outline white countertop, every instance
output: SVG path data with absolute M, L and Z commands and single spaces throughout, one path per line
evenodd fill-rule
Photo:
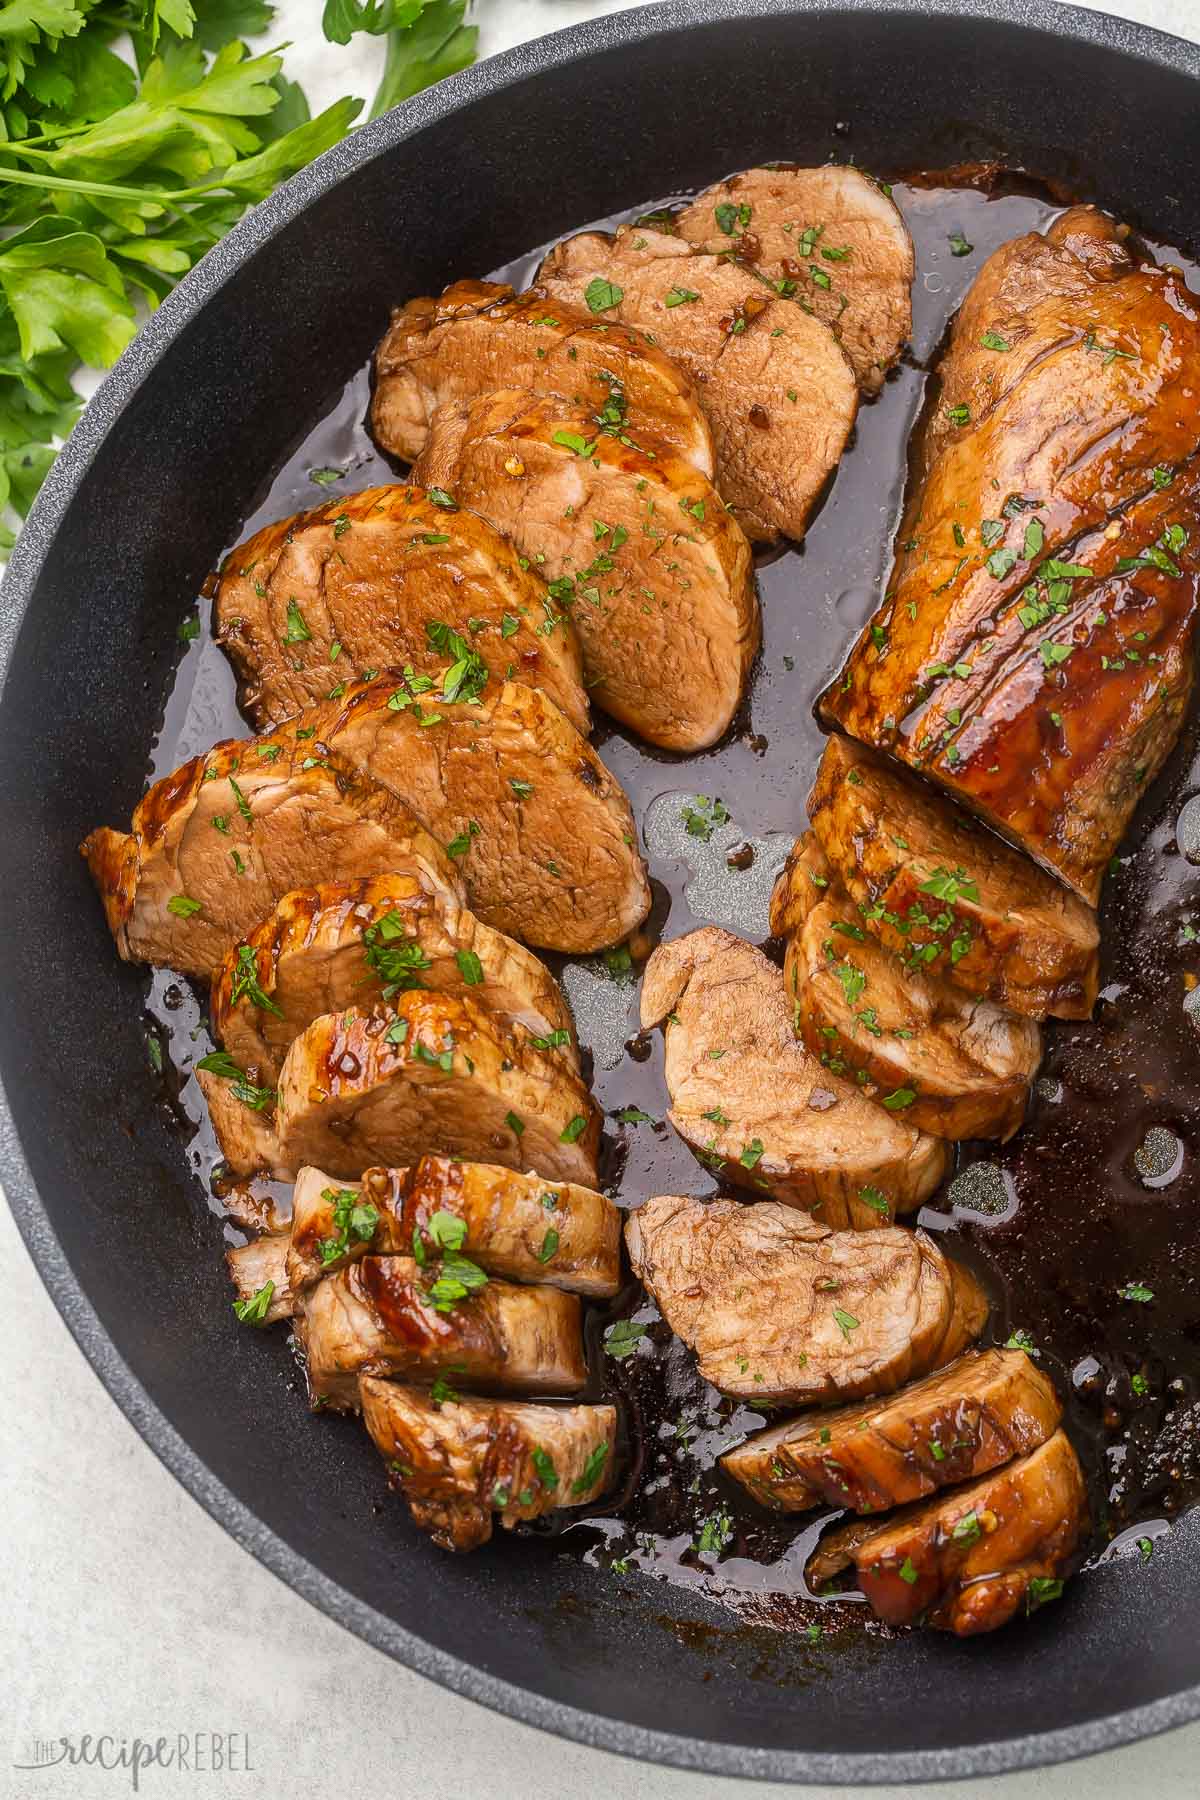
M 549 1738 L 441 1690 L 369 1648 L 310 1607 L 241 1550 L 166 1473 L 102 1389 L 54 1311 L 5 1208 L 0 1207 L 0 1263 L 8 1272 L 0 1318 L 0 1366 L 7 1368 L 9 1401 L 0 1411 L 0 1614 L 5 1620 L 0 1800 L 83 1800 L 131 1792 L 128 1773 L 83 1767 L 16 1768 L 34 1760 L 36 1740 L 88 1732 L 126 1738 L 230 1733 L 247 1747 L 251 1770 L 144 1772 L 141 1793 L 227 1800 L 268 1793 L 336 1800 L 384 1794 L 390 1800 L 525 1800 L 535 1786 L 581 1800 L 710 1800 L 754 1791 L 746 1784 L 654 1768 Z M 1059 1768 L 922 1791 L 999 1800 L 1089 1800 L 1095 1794 L 1195 1800 L 1200 1790 L 1200 1724 L 1139 1745 Z M 380 48 L 363 38 L 334 58 L 316 26 L 321 0 L 282 0 L 272 41 L 292 40 L 288 70 L 305 84 L 315 107 L 345 92 L 371 93 Z M 603 0 L 483 0 L 478 9 L 485 55 L 610 9 Z M 1200 0 L 1116 0 L 1107 10 L 1200 39 Z M 814 1796 L 877 1795 L 899 1789 L 803 1789 Z M 763 1797 L 796 1790 L 762 1786 Z

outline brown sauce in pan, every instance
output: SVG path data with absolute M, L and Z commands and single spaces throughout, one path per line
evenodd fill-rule
M 920 1216 L 978 1274 L 993 1300 L 992 1339 L 1025 1332 L 1066 1400 L 1068 1427 L 1086 1465 L 1096 1526 L 1089 1554 L 1143 1556 L 1174 1515 L 1200 1498 L 1200 870 L 1200 799 L 1176 825 L 1200 782 L 1200 729 L 1194 710 L 1177 751 L 1144 803 L 1104 895 L 1102 995 L 1091 1023 L 1051 1025 L 1030 1119 L 1010 1145 L 962 1145 L 954 1180 Z M 1051 219 L 1058 206 L 1030 183 L 943 188 L 923 182 L 894 188 L 917 245 L 913 345 L 876 400 L 861 409 L 852 443 L 803 544 L 760 564 L 765 641 L 741 721 L 719 749 L 687 759 L 648 749 L 599 718 L 595 745 L 628 792 L 645 839 L 655 889 L 652 934 L 672 937 L 711 920 L 761 942 L 772 878 L 804 820 L 804 802 L 822 744 L 811 707 L 881 594 L 904 493 L 907 447 L 950 316 L 992 248 Z M 560 1551 L 702 1589 L 765 1623 L 832 1630 L 865 1608 L 811 1599 L 802 1568 L 827 1514 L 774 1519 L 715 1471 L 716 1458 L 760 1418 L 710 1389 L 633 1284 L 614 1307 L 588 1315 L 589 1397 L 620 1400 L 624 1451 L 621 1486 L 590 1518 L 566 1513 L 540 1529 Z M 658 1037 L 638 1034 L 636 974 L 610 971 L 603 959 L 554 960 L 574 1007 L 606 1122 L 605 1174 L 623 1207 L 659 1192 L 716 1192 L 711 1179 L 663 1122 L 667 1107 Z M 189 1067 L 206 1049 L 203 1000 L 176 976 L 154 973 L 147 1005 L 152 1057 L 189 1132 L 188 1155 L 231 1242 L 289 1202 L 286 1188 L 229 1192 L 214 1175 L 217 1153 Z M 272 518 L 396 476 L 363 430 L 369 376 L 360 370 L 256 495 L 237 538 Z M 243 736 L 230 668 L 205 632 L 185 649 L 151 762 L 157 776 L 224 736 Z M 633 1356 L 617 1362 L 602 1350 L 605 1323 L 625 1314 L 650 1326 Z M 729 816 L 706 841 L 687 832 L 681 810 L 698 795 L 720 798 Z M 499 272 L 520 287 L 537 267 L 532 255 Z M 1176 251 L 1157 250 L 1200 288 L 1200 272 Z M 974 248 L 956 256 L 954 233 Z M 309 472 L 339 472 L 326 486 Z

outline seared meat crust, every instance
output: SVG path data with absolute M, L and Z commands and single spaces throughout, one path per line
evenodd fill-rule
M 440 1375 L 491 1391 L 554 1395 L 576 1393 L 585 1383 L 578 1296 L 547 1287 L 515 1286 L 491 1280 L 444 1309 L 437 1304 L 438 1282 L 453 1275 L 454 1264 L 420 1263 L 404 1256 L 370 1256 L 326 1277 L 307 1293 L 294 1325 L 305 1355 L 312 1402 L 354 1409 L 359 1403 L 359 1375 L 395 1376 L 430 1384 Z
M 773 912 L 782 919 L 809 908 L 799 928 L 788 936 L 784 986 L 792 1002 L 798 1035 L 827 1070 L 839 1075 L 851 1073 L 867 1095 L 902 1111 L 907 1123 L 948 1139 L 1009 1138 L 1021 1124 L 1041 1054 L 1041 1035 L 1037 1023 L 901 963 L 861 926 L 857 909 L 826 875 L 823 891 L 810 879 L 820 864 L 829 869 L 815 844 L 795 855 L 779 881 L 800 890 L 794 899 L 782 894 Z
M 534 1167 L 549 1180 L 573 1181 L 595 1188 L 601 1118 L 588 1090 L 563 1060 L 510 1037 L 487 1010 L 469 997 L 408 991 L 373 1012 L 351 1011 L 319 1017 L 291 1045 L 280 1076 L 275 1124 L 281 1172 L 292 1177 L 306 1164 L 352 1180 L 372 1166 L 413 1164 L 432 1147 L 449 1156 L 498 1162 L 515 1169 Z
M 1200 378 L 1200 305 L 1179 274 L 1136 259 L 1118 226 L 1092 209 L 1080 208 L 995 252 L 959 313 L 942 370 L 940 402 L 918 446 L 915 484 L 887 597 L 820 704 L 824 721 L 919 768 L 1093 903 L 1140 795 L 1178 736 L 1193 678 L 1192 642 L 1200 584 L 1200 456 L 1197 452 L 1196 394 Z
M 1055 1431 L 1062 1411 L 1050 1379 L 1020 1350 L 969 1351 L 943 1369 L 905 1387 L 888 1400 L 805 1414 L 751 1437 L 721 1458 L 722 1467 L 762 1504 L 781 1512 L 799 1512 L 824 1504 L 866 1514 L 920 1498 L 983 1473 L 1035 1448 Z
M 909 1506 L 881 1523 L 857 1521 L 832 1533 L 821 1544 L 808 1565 L 809 1580 L 817 1587 L 853 1563 L 860 1586 L 878 1615 L 892 1625 L 924 1623 L 968 1637 L 1006 1624 L 1023 1605 L 1029 1612 L 1059 1592 L 1073 1556 L 1089 1527 L 1086 1492 L 1078 1460 L 1064 1432 L 1060 1430 L 1028 1455 L 947 1494 Z
M 1098 985 L 1099 930 L 1094 911 L 1022 854 L 976 824 L 936 792 L 849 739 L 838 736 L 828 739 L 808 805 L 813 832 L 839 883 L 859 909 L 859 920 L 905 963 L 1032 1018 L 1090 1016 Z

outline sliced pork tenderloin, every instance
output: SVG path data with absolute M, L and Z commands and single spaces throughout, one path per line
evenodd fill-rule
M 537 280 L 554 298 L 594 306 L 604 318 L 640 328 L 692 376 L 714 435 L 717 488 L 748 535 L 759 540 L 802 539 L 810 515 L 843 451 L 856 417 L 857 399 L 854 371 L 840 344 L 825 322 L 777 295 L 749 269 L 720 256 L 701 254 L 677 235 L 641 226 L 621 226 L 614 235 L 586 232 L 559 243 L 543 263 Z
M 429 1150 L 469 1160 L 487 1160 L 520 1170 L 533 1166 L 549 1181 L 571 1181 L 596 1188 L 601 1116 L 586 1087 L 562 1059 L 510 1037 L 486 1008 L 468 997 L 408 991 L 372 1011 L 353 1010 L 319 1017 L 291 1045 L 280 1076 L 275 1124 L 280 1175 L 291 1179 L 305 1165 L 323 1169 L 340 1179 L 360 1177 L 368 1167 L 412 1164 Z
M 508 389 L 440 409 L 413 474 L 420 480 L 445 487 L 505 532 L 550 581 L 550 593 L 570 617 L 582 643 L 586 682 L 595 703 L 650 742 L 679 752 L 706 748 L 723 736 L 740 703 L 761 633 L 749 545 L 706 477 L 647 436 L 633 440 L 621 425 L 605 426 L 590 411 L 562 398 Z
M 1022 853 L 976 823 L 942 795 L 850 739 L 835 735 L 827 741 L 808 805 L 812 830 L 839 883 L 859 909 L 859 920 L 910 968 L 938 976 L 965 991 L 1036 1019 L 1090 1017 L 1098 986 L 1099 930 L 1094 910 Z
M 729 1181 L 809 1210 L 827 1226 L 863 1229 L 887 1225 L 895 1213 L 915 1209 L 933 1192 L 950 1169 L 946 1145 L 869 1101 L 853 1084 L 829 1073 L 798 1041 L 781 972 L 757 949 L 717 927 L 705 927 L 658 947 L 646 964 L 641 1000 L 642 1028 L 664 1025 L 664 1074 L 671 1101 L 670 1122 L 704 1163 Z
M 411 486 L 370 488 L 265 526 L 229 554 L 215 587 L 214 630 L 239 675 L 239 705 L 258 729 L 265 730 L 335 693 L 348 681 L 390 668 L 412 667 L 418 675 L 437 675 L 454 660 L 455 636 L 480 658 L 496 681 L 512 677 L 542 689 L 585 736 L 591 726 L 578 646 L 571 624 L 551 602 L 542 579 L 486 521 L 459 507 L 449 494 Z
M 965 1637 L 992 1630 L 1058 1596 L 1089 1525 L 1084 1477 L 1070 1442 L 1061 1428 L 1031 1453 L 967 1485 L 906 1508 L 882 1522 L 859 1520 L 837 1529 L 823 1540 L 808 1564 L 808 1580 L 819 1589 L 853 1565 L 859 1586 L 877 1615 L 893 1626 L 924 1623 Z
M 428 865 L 413 857 L 406 870 L 356 881 L 333 881 L 287 893 L 261 925 L 225 957 L 213 976 L 210 1009 L 213 1032 L 239 1067 L 259 1083 L 274 1085 L 291 1042 L 317 1017 L 353 1006 L 368 1008 L 408 989 L 469 995 L 484 1003 L 506 1030 L 544 1050 L 552 1050 L 577 1069 L 578 1052 L 570 1010 L 555 979 L 537 957 L 514 940 L 481 923 Z
M 662 444 L 710 480 L 715 469 L 711 434 L 691 378 L 642 332 L 535 288 L 519 295 L 508 285 L 462 280 L 445 289 L 439 298 L 419 298 L 393 311 L 390 326 L 375 355 L 371 427 L 378 444 L 390 454 L 413 463 L 423 450 L 433 416 L 440 406 L 513 387 L 560 395 L 602 423 L 618 414 L 625 434 Z
M 491 1280 L 470 1259 L 449 1257 L 423 1263 L 405 1256 L 369 1256 L 327 1276 L 307 1292 L 295 1319 L 296 1334 L 305 1355 L 310 1396 L 314 1404 L 353 1409 L 359 1405 L 359 1375 L 394 1376 L 431 1386 L 438 1378 L 500 1393 L 567 1395 L 579 1392 L 586 1380 L 579 1297 L 552 1288 L 517 1286 Z
M 776 1204 L 658 1196 L 630 1215 L 625 1238 L 633 1267 L 674 1333 L 696 1353 L 700 1375 L 724 1393 L 767 1406 L 819 1403 L 890 1392 L 956 1356 L 979 1333 L 986 1319 L 987 1304 L 967 1270 L 950 1262 L 926 1234 L 892 1226 L 871 1232 L 834 1232 L 798 1210 Z
M 1038 1023 L 899 962 L 862 926 L 857 909 L 827 875 L 823 892 L 811 882 L 816 860 L 824 861 L 815 845 L 791 862 L 780 882 L 800 887 L 797 897 L 781 896 L 774 913 L 781 919 L 809 909 L 799 929 L 788 936 L 784 975 L 798 1036 L 829 1072 L 853 1078 L 864 1093 L 919 1128 L 948 1139 L 1009 1138 L 1021 1125 L 1042 1052 Z
M 946 1367 L 904 1387 L 884 1401 L 809 1412 L 751 1437 L 721 1458 L 721 1467 L 763 1505 L 781 1512 L 800 1512 L 824 1504 L 866 1514 L 918 1499 L 984 1473 L 1036 1448 L 1055 1431 L 1063 1412 L 1051 1381 L 1022 1350 L 991 1349 L 966 1352 Z
M 868 175 L 843 164 L 809 168 L 783 163 L 748 170 L 710 188 L 672 218 L 673 230 L 696 249 L 742 261 L 831 328 L 849 358 L 862 392 L 875 394 L 911 334 L 915 250 L 907 227 L 888 190 Z
M 612 1482 L 617 1412 L 610 1406 L 551 1406 L 453 1396 L 436 1401 L 426 1391 L 363 1375 L 359 1382 L 363 1421 L 390 1470 L 390 1482 L 408 1502 L 414 1522 L 445 1550 L 469 1551 L 490 1540 L 495 1514 L 507 1529 L 561 1508 L 593 1501 Z

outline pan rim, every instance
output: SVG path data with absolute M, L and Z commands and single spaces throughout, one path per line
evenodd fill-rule
M 722 1743 L 653 1730 L 566 1704 L 503 1680 L 440 1649 L 353 1596 L 270 1530 L 204 1465 L 119 1354 L 62 1251 L 34 1184 L 0 1079 L 0 1182 L 27 1248 L 55 1306 L 101 1383 L 159 1460 L 239 1545 L 321 1611 L 413 1671 L 505 1716 L 595 1748 L 705 1774 L 806 1783 L 912 1782 L 981 1776 L 1070 1760 L 1147 1737 L 1200 1717 L 1200 1684 L 1150 1703 L 1062 1729 L 937 1750 L 814 1752 Z M 97 390 L 45 482 L 17 544 L 0 590 L 0 706 L 4 706 L 12 656 L 46 558 L 81 483 L 107 435 L 174 342 L 246 259 L 359 167 L 455 112 L 570 62 L 615 49 L 627 50 L 679 30 L 727 21 L 838 12 L 879 17 L 977 17 L 1101 47 L 1200 80 L 1200 46 L 1149 27 L 1046 0 L 667 0 L 566 28 L 487 60 L 406 102 L 331 150 L 257 206 L 165 300 Z

